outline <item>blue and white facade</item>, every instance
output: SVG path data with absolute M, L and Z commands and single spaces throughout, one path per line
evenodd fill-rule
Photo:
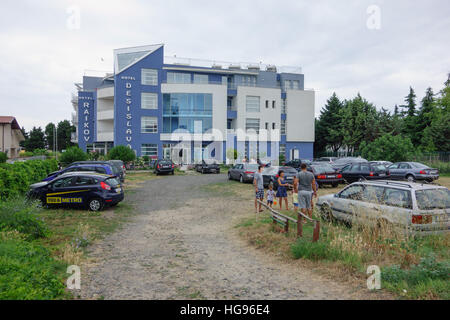
M 133 149 L 138 156 L 148 155 L 152 158 L 172 158 L 174 154 L 178 155 L 183 163 L 192 163 L 205 157 L 204 149 L 208 150 L 210 156 L 227 161 L 227 153 L 234 149 L 238 150 L 240 157 L 253 158 L 278 157 L 278 153 L 284 154 L 286 160 L 301 158 L 310 160 L 313 156 L 314 130 L 314 90 L 304 90 L 304 74 L 279 72 L 275 66 L 267 66 L 263 69 L 260 65 L 231 64 L 226 66 L 211 63 L 209 67 L 166 62 L 163 44 L 114 50 L 115 63 L 114 72 L 103 77 L 84 76 L 82 84 L 77 84 L 78 94 L 72 100 L 74 107 L 73 121 L 78 129 L 72 140 L 86 151 L 95 149 L 104 152 L 116 145 L 126 145 Z M 269 143 L 261 143 L 263 134 L 267 136 Z

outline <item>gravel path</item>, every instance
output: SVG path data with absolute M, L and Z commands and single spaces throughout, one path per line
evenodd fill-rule
M 282 264 L 274 257 L 267 256 L 246 245 L 239 237 L 234 227 L 238 220 L 252 212 L 252 201 L 243 201 L 226 194 L 220 195 L 205 191 L 211 183 L 226 182 L 226 175 L 210 175 L 170 176 L 155 180 L 146 181 L 137 191 L 127 196 L 129 201 L 140 214 L 118 231 L 90 247 L 90 262 L 82 266 L 82 281 L 81 298 L 128 299 L 293 299 L 349 299 L 358 297 L 355 290 L 322 278 L 310 270 L 299 270 L 293 272 L 292 266 Z

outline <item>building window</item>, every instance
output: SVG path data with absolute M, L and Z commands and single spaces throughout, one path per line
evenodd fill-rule
M 292 83 L 292 87 L 294 90 L 298 90 L 299 88 L 299 81 L 297 80 L 293 80 Z
M 258 96 L 247 96 L 246 99 L 246 111 L 249 112 L 260 112 L 260 97 Z
M 141 117 L 141 133 L 157 133 L 158 131 L 158 122 L 156 117 L 149 117 L 143 116 L 145 117 Z
M 286 149 L 286 145 L 284 144 L 280 144 L 279 149 L 279 154 L 281 155 L 285 155 Z
M 144 85 L 158 85 L 158 71 L 155 69 L 142 69 L 141 72 L 141 84 Z
M 209 75 L 199 74 L 194 74 L 194 83 L 201 84 L 207 84 L 209 83 L 208 76 Z
M 141 108 L 144 109 L 156 109 L 158 108 L 158 104 L 157 100 L 158 96 L 156 93 L 152 93 L 142 92 L 141 95 Z
M 285 119 L 281 119 L 280 132 L 280 134 L 285 135 L 286 133 L 286 121 Z
M 191 83 L 191 75 L 190 73 L 172 72 L 167 72 L 167 83 L 190 84 L 188 83 Z
M 282 109 L 281 113 L 284 114 L 286 114 L 287 106 L 286 99 L 282 99 Z
M 251 130 L 253 130 L 252 129 L 256 131 L 256 133 L 259 133 L 260 123 L 260 119 L 250 118 L 246 118 L 246 131 Z
M 256 76 L 242 76 L 241 79 L 241 84 L 244 86 L 256 86 Z
M 269 124 L 267 121 L 265 124 L 265 129 L 268 130 L 269 128 Z
M 267 99 L 265 102 L 266 109 L 270 108 L 269 107 L 269 102 Z
M 157 158 L 158 156 L 158 148 L 157 144 L 142 144 L 141 147 L 141 156 L 148 156 L 152 158 Z
M 204 133 L 212 128 L 212 94 L 194 93 L 172 93 L 168 94 L 163 94 L 163 133 L 172 133 L 176 130 L 180 129 L 191 133 L 195 133 L 201 128 L 201 133 Z
M 276 102 L 274 99 L 272 102 L 272 108 L 275 109 L 276 107 Z
M 291 81 L 289 80 L 285 80 L 284 83 L 284 89 L 286 90 L 291 89 Z
M 276 124 L 274 123 L 272 123 L 272 129 L 275 130 L 276 126 Z

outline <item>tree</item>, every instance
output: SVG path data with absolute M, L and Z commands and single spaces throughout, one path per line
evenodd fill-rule
M 76 146 L 72 146 L 74 147 L 70 147 L 64 152 L 63 152 L 59 159 L 64 165 L 67 165 L 73 162 L 78 161 L 83 161 L 87 160 L 88 157 L 86 153 L 78 147 Z
M 121 160 L 125 163 L 135 160 L 136 156 L 134 152 L 131 148 L 121 145 L 113 147 L 108 154 L 108 158 L 111 160 Z
M 23 135 L 25 139 L 19 143 L 20 147 L 25 148 L 26 142 L 28 140 L 29 136 L 24 127 L 22 127 L 21 130 Z
M 37 127 L 33 127 L 31 131 L 30 131 L 26 140 L 25 140 L 23 145 L 26 150 L 31 152 L 35 150 L 36 149 L 45 149 L 45 137 L 44 133 L 40 127 L 36 128 Z
M 76 130 L 74 126 L 67 120 L 63 120 L 58 123 L 57 128 L 57 135 L 58 149 L 59 151 L 64 150 L 73 145 L 71 141 L 71 133 L 76 131 L 74 130 Z
M 404 119 L 404 128 L 403 133 L 411 139 L 413 145 L 417 146 L 420 142 L 420 138 L 417 132 L 417 126 L 416 103 L 415 101 L 416 97 L 415 92 L 411 86 L 409 93 L 405 98 L 406 105 L 403 108 L 407 108 L 406 115 Z
M 433 146 L 430 145 L 430 140 L 424 138 L 424 133 L 426 128 L 430 126 L 434 115 L 435 107 L 434 99 L 434 95 L 433 91 L 430 86 L 426 91 L 425 95 L 421 102 L 421 106 L 418 112 L 417 120 L 416 125 L 417 134 L 420 141 L 420 145 L 427 150 L 433 149 Z
M 341 127 L 341 112 L 343 105 L 335 93 L 328 99 L 326 104 L 322 110 L 319 119 L 319 133 L 323 134 L 324 141 L 328 147 L 329 147 L 335 152 L 339 150 L 342 145 L 343 141 L 343 137 Z M 324 130 L 321 133 L 320 130 Z
M 403 137 L 399 135 L 394 136 L 390 134 L 385 134 L 374 141 L 370 143 L 363 142 L 361 145 L 361 153 L 362 157 L 371 160 L 384 160 L 394 162 L 402 161 L 406 161 L 410 159 L 414 152 L 414 147 L 409 137 Z
M 47 148 L 53 150 L 54 146 L 54 140 L 55 126 L 56 125 L 51 122 L 47 124 L 45 128 L 45 138 L 47 146 Z

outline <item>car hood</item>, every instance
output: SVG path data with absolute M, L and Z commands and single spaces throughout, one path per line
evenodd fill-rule
M 44 186 L 48 184 L 50 182 L 44 181 L 42 182 L 40 182 L 30 185 L 30 188 L 33 189 L 39 188 Z
M 328 194 L 326 195 L 320 196 L 318 199 L 318 203 L 328 202 L 334 199 L 334 194 Z

